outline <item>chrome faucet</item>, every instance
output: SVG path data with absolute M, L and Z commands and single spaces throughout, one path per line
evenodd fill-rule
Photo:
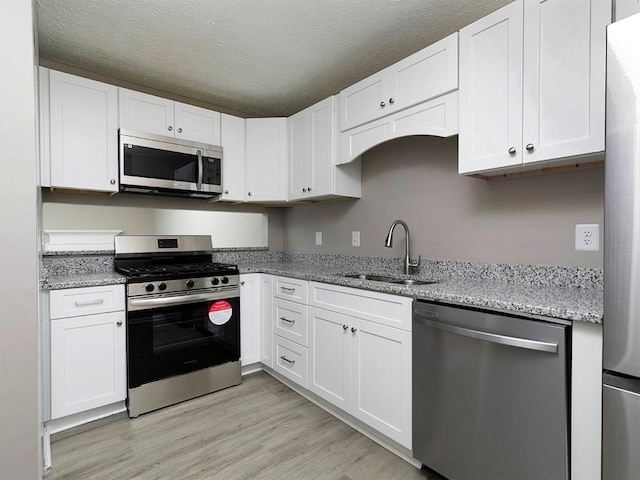
M 417 269 L 420 263 L 421 255 L 413 263 L 410 258 L 410 234 L 408 225 L 402 220 L 395 220 L 392 224 L 388 232 L 384 245 L 389 248 L 392 247 L 392 238 L 395 227 L 399 224 L 403 226 L 405 230 L 406 234 L 406 244 L 404 264 L 404 273 L 408 274 L 412 273 L 412 269 Z

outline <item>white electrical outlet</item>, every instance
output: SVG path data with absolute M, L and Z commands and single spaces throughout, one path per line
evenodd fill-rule
M 318 246 L 322 245 L 322 232 L 315 232 L 315 245 Z
M 352 246 L 355 247 L 359 247 L 360 245 L 360 232 L 358 231 L 353 231 L 352 234 Z
M 599 241 L 600 235 L 599 228 L 599 224 L 578 224 L 575 228 L 575 250 L 582 251 L 599 251 Z

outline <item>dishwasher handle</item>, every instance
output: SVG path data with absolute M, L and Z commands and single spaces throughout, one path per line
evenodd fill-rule
M 413 320 L 425 326 L 434 328 L 442 331 L 475 339 L 513 347 L 552 353 L 558 353 L 558 344 L 502 335 L 469 329 L 434 321 L 415 315 Z

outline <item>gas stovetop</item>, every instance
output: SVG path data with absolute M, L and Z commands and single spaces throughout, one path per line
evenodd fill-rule
M 115 270 L 127 276 L 129 282 L 136 282 L 191 278 L 212 276 L 235 275 L 239 274 L 236 266 L 228 264 L 211 262 L 212 263 L 194 263 L 166 264 L 116 265 Z

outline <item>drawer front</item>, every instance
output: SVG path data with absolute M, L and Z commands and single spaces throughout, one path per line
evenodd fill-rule
M 50 292 L 50 318 L 52 319 L 72 317 L 125 310 L 125 298 L 124 285 L 108 285 L 110 286 L 88 287 L 58 290 L 54 290 Z
M 310 282 L 310 294 L 309 305 L 361 318 L 385 325 L 410 331 L 412 327 L 411 320 L 411 310 L 412 302 L 411 298 L 328 284 L 314 282 Z
M 273 313 L 274 329 L 274 333 L 308 348 L 307 306 L 277 298 L 274 301 Z
M 275 334 L 273 337 L 274 363 L 274 370 L 303 387 L 307 389 L 308 379 L 307 367 L 308 357 L 308 349 Z
M 274 297 L 292 301 L 304 304 L 307 304 L 308 296 L 308 282 L 305 280 L 301 280 L 283 277 L 274 277 Z

